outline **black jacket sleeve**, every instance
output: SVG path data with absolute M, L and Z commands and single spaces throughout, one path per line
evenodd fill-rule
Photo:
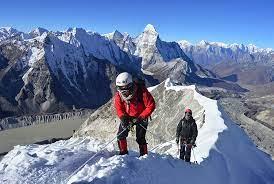
M 198 134 L 197 125 L 195 120 L 194 119 L 192 126 L 192 130 L 193 134 L 191 138 L 191 144 L 194 144 L 196 140 L 196 138 Z
M 176 134 L 176 138 L 179 138 L 180 136 L 180 135 L 182 128 L 182 120 L 180 120 L 177 126 Z

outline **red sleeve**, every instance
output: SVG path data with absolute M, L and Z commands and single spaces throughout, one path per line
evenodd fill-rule
M 145 107 L 144 111 L 139 115 L 140 118 L 145 119 L 149 117 L 151 115 L 155 108 L 155 102 L 153 97 L 149 91 L 145 88 L 143 90 L 143 100 Z
M 114 104 L 116 111 L 117 114 L 120 119 L 123 115 L 126 115 L 126 112 L 122 101 L 118 92 L 115 94 Z

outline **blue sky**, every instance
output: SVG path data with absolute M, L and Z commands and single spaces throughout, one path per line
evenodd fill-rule
M 69 27 L 80 27 L 101 33 L 106 33 L 114 31 L 116 29 L 122 32 L 127 32 L 133 36 L 136 36 L 142 32 L 146 24 L 154 24 L 162 39 L 168 41 L 176 41 L 184 39 L 196 43 L 202 40 L 217 41 L 228 43 L 242 43 L 247 44 L 252 43 L 260 47 L 269 47 L 274 48 L 274 0 L 209 0 L 138 0 L 69 0 L 9 0 L 0 2 L 0 27 L 7 26 L 11 26 L 23 31 L 29 31 L 34 28 L 39 26 L 52 30 L 65 30 Z

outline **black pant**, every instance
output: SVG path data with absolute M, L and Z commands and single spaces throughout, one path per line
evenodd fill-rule
M 188 147 L 186 144 L 182 143 L 181 142 L 180 149 L 180 159 L 182 159 L 186 161 L 186 162 L 190 162 L 191 152 L 191 147 Z
M 147 121 L 143 121 L 139 123 L 136 126 L 136 140 L 139 145 L 143 145 L 147 144 L 145 137 L 146 133 L 146 130 L 143 128 L 147 128 L 148 124 L 148 122 Z M 126 129 L 120 136 L 119 134 L 127 127 L 122 127 L 121 122 L 119 128 L 117 135 L 118 140 L 125 139 L 127 138 L 129 131 L 129 129 Z M 143 126 L 142 128 L 140 125 L 140 124 Z

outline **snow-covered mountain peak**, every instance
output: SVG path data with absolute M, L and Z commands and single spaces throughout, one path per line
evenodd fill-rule
M 208 44 L 211 44 L 215 46 L 226 48 L 228 47 L 228 44 L 226 44 L 222 42 L 208 42 Z
M 191 46 L 192 45 L 189 41 L 185 40 L 181 40 L 177 42 L 181 45 L 187 46 Z
M 157 32 L 155 28 L 152 24 L 147 24 L 144 30 L 144 32 L 158 33 Z
M 192 63 L 189 59 L 184 53 L 177 42 L 167 42 L 161 40 L 159 35 L 151 24 L 146 26 L 146 27 L 143 33 L 138 36 L 134 41 L 136 48 L 134 55 L 139 56 L 142 60 L 142 70 L 148 72 L 152 73 L 156 73 L 160 70 L 157 68 L 164 68 L 167 70 L 166 73 L 177 64 L 176 69 L 178 72 L 178 74 L 183 72 L 178 70 L 191 71 L 198 71 L 193 67 L 191 70 L 187 63 L 188 62 Z M 176 73 L 174 68 L 172 71 Z M 193 64 L 189 65 L 194 66 Z
M 254 53 L 259 52 L 264 52 L 268 54 L 272 53 L 273 54 L 274 54 L 274 50 L 271 48 L 260 48 L 253 44 L 248 44 L 246 47 L 248 48 L 250 52 Z
M 268 53 L 273 53 L 274 51 L 272 48 L 267 48 L 264 50 Z
M 81 28 L 73 27 L 75 28 L 71 29 L 72 30 L 68 32 L 70 32 L 74 35 L 76 36 L 77 35 L 86 35 L 87 33 L 85 29 Z
M 134 43 L 133 40 L 128 33 L 122 33 L 117 30 L 116 30 L 113 32 L 102 35 L 103 36 L 108 39 L 108 40 L 112 42 L 112 41 L 122 50 L 129 54 L 130 54 L 129 57 L 131 57 L 134 60 L 132 57 L 134 57 L 135 56 L 131 56 L 134 54 L 136 48 Z
M 82 28 L 75 27 L 71 28 L 72 27 L 69 28 L 63 32 L 57 32 L 63 34 L 67 34 L 75 36 L 85 35 L 88 34 L 86 30 Z
M 115 38 L 119 38 L 120 39 L 124 37 L 124 35 L 117 30 L 116 29 L 113 33 L 113 37 Z
M 1 27 L 0 29 L 0 33 L 1 32 L 8 34 L 11 34 L 19 32 L 19 31 L 14 28 L 10 27 Z
M 50 32 L 48 30 L 44 28 L 39 27 L 33 30 L 29 33 L 32 37 L 40 36 L 44 33 L 47 32 L 45 33 Z
M 255 53 L 253 52 L 259 52 L 264 50 L 265 49 L 261 49 L 256 46 L 257 45 L 252 44 L 248 44 L 247 47 L 250 51 L 251 52 Z
M 0 30 L 0 41 L 4 40 L 8 38 L 16 35 L 20 33 L 19 31 L 11 27 L 1 27 Z
M 29 35 L 33 36 L 32 37 L 32 39 L 29 39 L 28 42 L 33 42 L 37 41 L 41 43 L 45 42 L 45 40 L 48 36 L 52 36 L 52 34 L 53 33 L 49 32 L 46 31 L 42 33 L 40 30 L 39 34 L 38 36 L 38 32 L 36 36 L 34 34 L 36 33 L 30 33 Z
M 152 44 L 153 41 L 154 42 L 154 44 L 159 36 L 158 32 L 156 31 L 153 25 L 149 24 L 145 27 L 145 28 L 143 32 L 139 37 L 142 37 L 147 40 L 148 38 Z
M 47 29 L 40 27 L 37 28 L 33 31 L 43 33 L 45 32 L 49 32 Z
M 205 45 L 208 45 L 209 43 L 209 42 L 205 40 L 202 40 L 197 44 L 203 46 Z
M 117 30 L 116 30 L 113 32 L 102 35 L 109 39 L 113 39 L 114 40 L 119 39 L 123 39 L 125 35 L 124 35 Z
M 70 26 L 68 29 L 63 32 L 72 32 L 73 30 L 72 26 L 71 28 Z
M 139 56 L 143 58 L 142 65 L 144 66 L 149 65 L 154 53 L 153 50 L 157 50 L 156 45 L 157 40 L 160 41 L 159 36 L 154 27 L 150 24 L 148 24 L 145 28 L 142 34 L 141 34 L 135 39 L 136 49 L 134 55 Z

